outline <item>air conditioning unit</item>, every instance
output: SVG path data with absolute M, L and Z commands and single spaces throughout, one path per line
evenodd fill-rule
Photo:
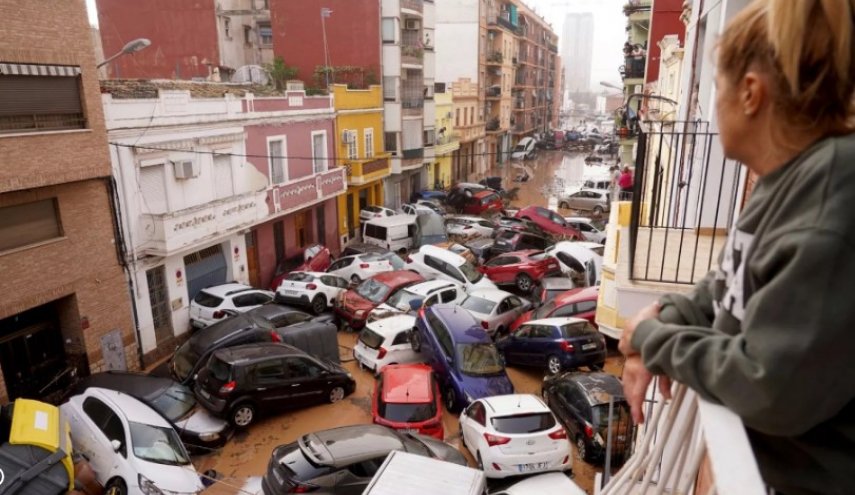
M 274 212 L 278 212 L 281 211 L 280 191 L 279 188 L 274 188 L 272 192 L 274 209 Z
M 176 179 L 188 179 L 198 177 L 200 173 L 200 168 L 197 162 L 190 160 L 185 160 L 181 161 L 173 161 L 174 175 Z
M 344 130 L 341 135 L 341 139 L 344 144 L 350 144 L 354 142 L 355 142 L 355 134 L 348 130 Z
M 405 22 L 405 29 L 408 30 L 417 30 L 420 28 L 420 24 L 418 20 L 416 19 L 407 19 Z

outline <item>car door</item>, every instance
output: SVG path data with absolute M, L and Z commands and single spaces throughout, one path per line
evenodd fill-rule
M 112 408 L 97 397 L 89 396 L 83 400 L 82 408 L 84 415 L 78 420 L 84 425 L 82 430 L 87 432 L 81 440 L 77 437 L 73 438 L 74 445 L 90 459 L 90 463 L 95 471 L 105 480 L 109 479 L 119 466 L 126 462 L 128 454 L 128 442 L 125 428 L 120 418 Z M 116 440 L 120 443 L 119 450 L 115 453 L 111 444 L 112 440 Z
M 291 403 L 295 406 L 300 406 L 318 403 L 326 397 L 325 391 L 332 386 L 332 381 L 328 373 L 324 373 L 324 368 L 311 359 L 303 356 L 294 356 L 285 358 L 286 366 L 288 373 L 288 380 L 292 392 Z
M 461 416 L 461 433 L 470 452 L 477 450 L 483 434 L 486 429 L 486 411 L 483 403 L 479 401 L 475 401 L 464 410 Z
M 529 364 L 537 366 L 541 366 L 545 365 L 548 356 L 556 352 L 555 338 L 557 338 L 556 331 L 554 327 L 547 325 L 539 325 L 533 330 L 530 341 L 528 360 Z
M 328 301 L 329 302 L 333 301 L 338 297 L 341 292 L 349 287 L 349 282 L 341 277 L 333 275 L 327 275 L 319 277 L 323 285 L 321 287 Z
M 498 256 L 485 264 L 487 274 L 492 281 L 498 284 L 503 284 L 513 282 L 515 275 L 513 268 L 509 265 L 519 262 L 519 258 L 511 256 Z
M 498 305 L 497 313 L 498 319 L 497 323 L 507 328 L 524 310 L 526 306 L 525 306 L 520 298 L 516 296 L 509 296 Z
M 466 294 L 462 288 L 454 287 L 450 287 L 452 288 L 445 289 L 440 292 L 440 301 L 445 304 L 452 303 L 459 303 L 463 298 Z
M 261 410 L 279 410 L 289 406 L 294 392 L 291 388 L 284 362 L 281 358 L 275 358 L 249 365 L 245 371 L 249 385 L 248 389 Z
M 328 273 L 332 273 L 343 278 L 348 279 L 352 276 L 354 271 L 352 267 L 355 259 L 357 258 L 348 256 L 340 259 L 332 263 L 327 271 Z
M 509 341 L 504 349 L 505 358 L 508 363 L 517 364 L 525 364 L 527 351 L 528 342 L 533 325 L 523 325 L 515 332 L 508 337 Z

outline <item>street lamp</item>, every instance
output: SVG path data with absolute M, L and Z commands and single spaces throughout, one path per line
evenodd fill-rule
M 126 43 L 120 51 L 105 60 L 96 66 L 96 68 L 100 68 L 115 59 L 121 56 L 141 51 L 151 45 L 151 41 L 146 38 L 138 38 Z

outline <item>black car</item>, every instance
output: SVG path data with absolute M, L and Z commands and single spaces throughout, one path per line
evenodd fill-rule
M 548 235 L 542 228 L 532 221 L 524 218 L 520 218 L 504 216 L 496 220 L 497 227 L 493 234 L 493 238 L 497 237 L 502 231 L 511 230 L 530 233 L 544 237 L 548 237 Z
M 295 442 L 277 447 L 273 452 L 262 485 L 264 495 L 282 495 L 292 493 L 312 493 L 318 495 L 361 495 L 390 452 L 397 450 L 454 463 L 463 466 L 467 465 L 465 458 L 457 449 L 438 440 L 416 434 L 400 432 L 381 425 L 355 425 L 320 431 L 302 436 Z
M 328 329 L 335 329 L 333 315 L 323 315 L 314 317 L 302 311 L 290 307 L 277 304 L 267 304 L 246 312 L 236 315 L 199 330 L 178 348 L 171 361 L 169 367 L 172 377 L 184 385 L 191 386 L 199 369 L 204 366 L 211 353 L 220 348 L 260 342 L 282 342 L 286 340 L 286 333 L 298 325 L 309 330 L 318 330 L 319 334 Z
M 631 453 L 633 429 L 629 406 L 624 397 L 622 383 L 615 377 L 607 373 L 599 372 L 570 372 L 545 378 L 542 390 L 542 396 L 549 407 L 567 429 L 569 438 L 574 440 L 581 458 L 587 462 L 604 459 L 608 435 L 609 417 L 609 400 L 613 399 L 613 411 L 611 419 L 612 431 L 612 446 L 611 450 L 613 462 L 619 463 L 627 459 Z
M 490 251 L 494 256 L 498 254 L 531 249 L 542 251 L 552 244 L 548 238 L 531 233 L 502 229 L 495 239 Z
M 198 401 L 215 415 L 226 418 L 236 427 L 245 428 L 255 420 L 260 413 L 267 413 L 288 408 L 311 405 L 323 402 L 338 402 L 355 390 L 355 382 L 350 373 L 340 366 L 330 361 L 322 361 L 292 346 L 285 344 L 250 344 L 221 349 L 214 352 L 207 364 L 199 373 L 194 390 Z
M 231 435 L 232 429 L 228 422 L 213 416 L 204 408 L 198 405 L 192 389 L 168 378 L 121 371 L 108 371 L 87 376 L 75 385 L 72 395 L 81 394 L 86 388 L 95 387 L 113 390 L 128 394 L 144 403 L 162 415 L 175 429 L 188 451 L 204 454 L 223 446 Z

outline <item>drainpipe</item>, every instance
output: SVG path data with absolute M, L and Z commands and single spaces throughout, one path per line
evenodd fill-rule
M 698 26 L 699 21 L 695 23 L 694 43 L 694 47 L 690 73 L 689 75 L 688 98 L 686 107 L 683 111 L 683 120 L 688 122 L 690 114 L 692 111 L 692 104 L 695 99 L 695 82 L 696 76 L 695 71 L 697 64 L 698 56 L 703 54 L 698 54 L 698 45 L 700 33 Z M 704 0 L 697 0 L 697 14 L 698 12 L 697 20 L 700 21 L 700 17 L 703 13 L 704 4 Z

